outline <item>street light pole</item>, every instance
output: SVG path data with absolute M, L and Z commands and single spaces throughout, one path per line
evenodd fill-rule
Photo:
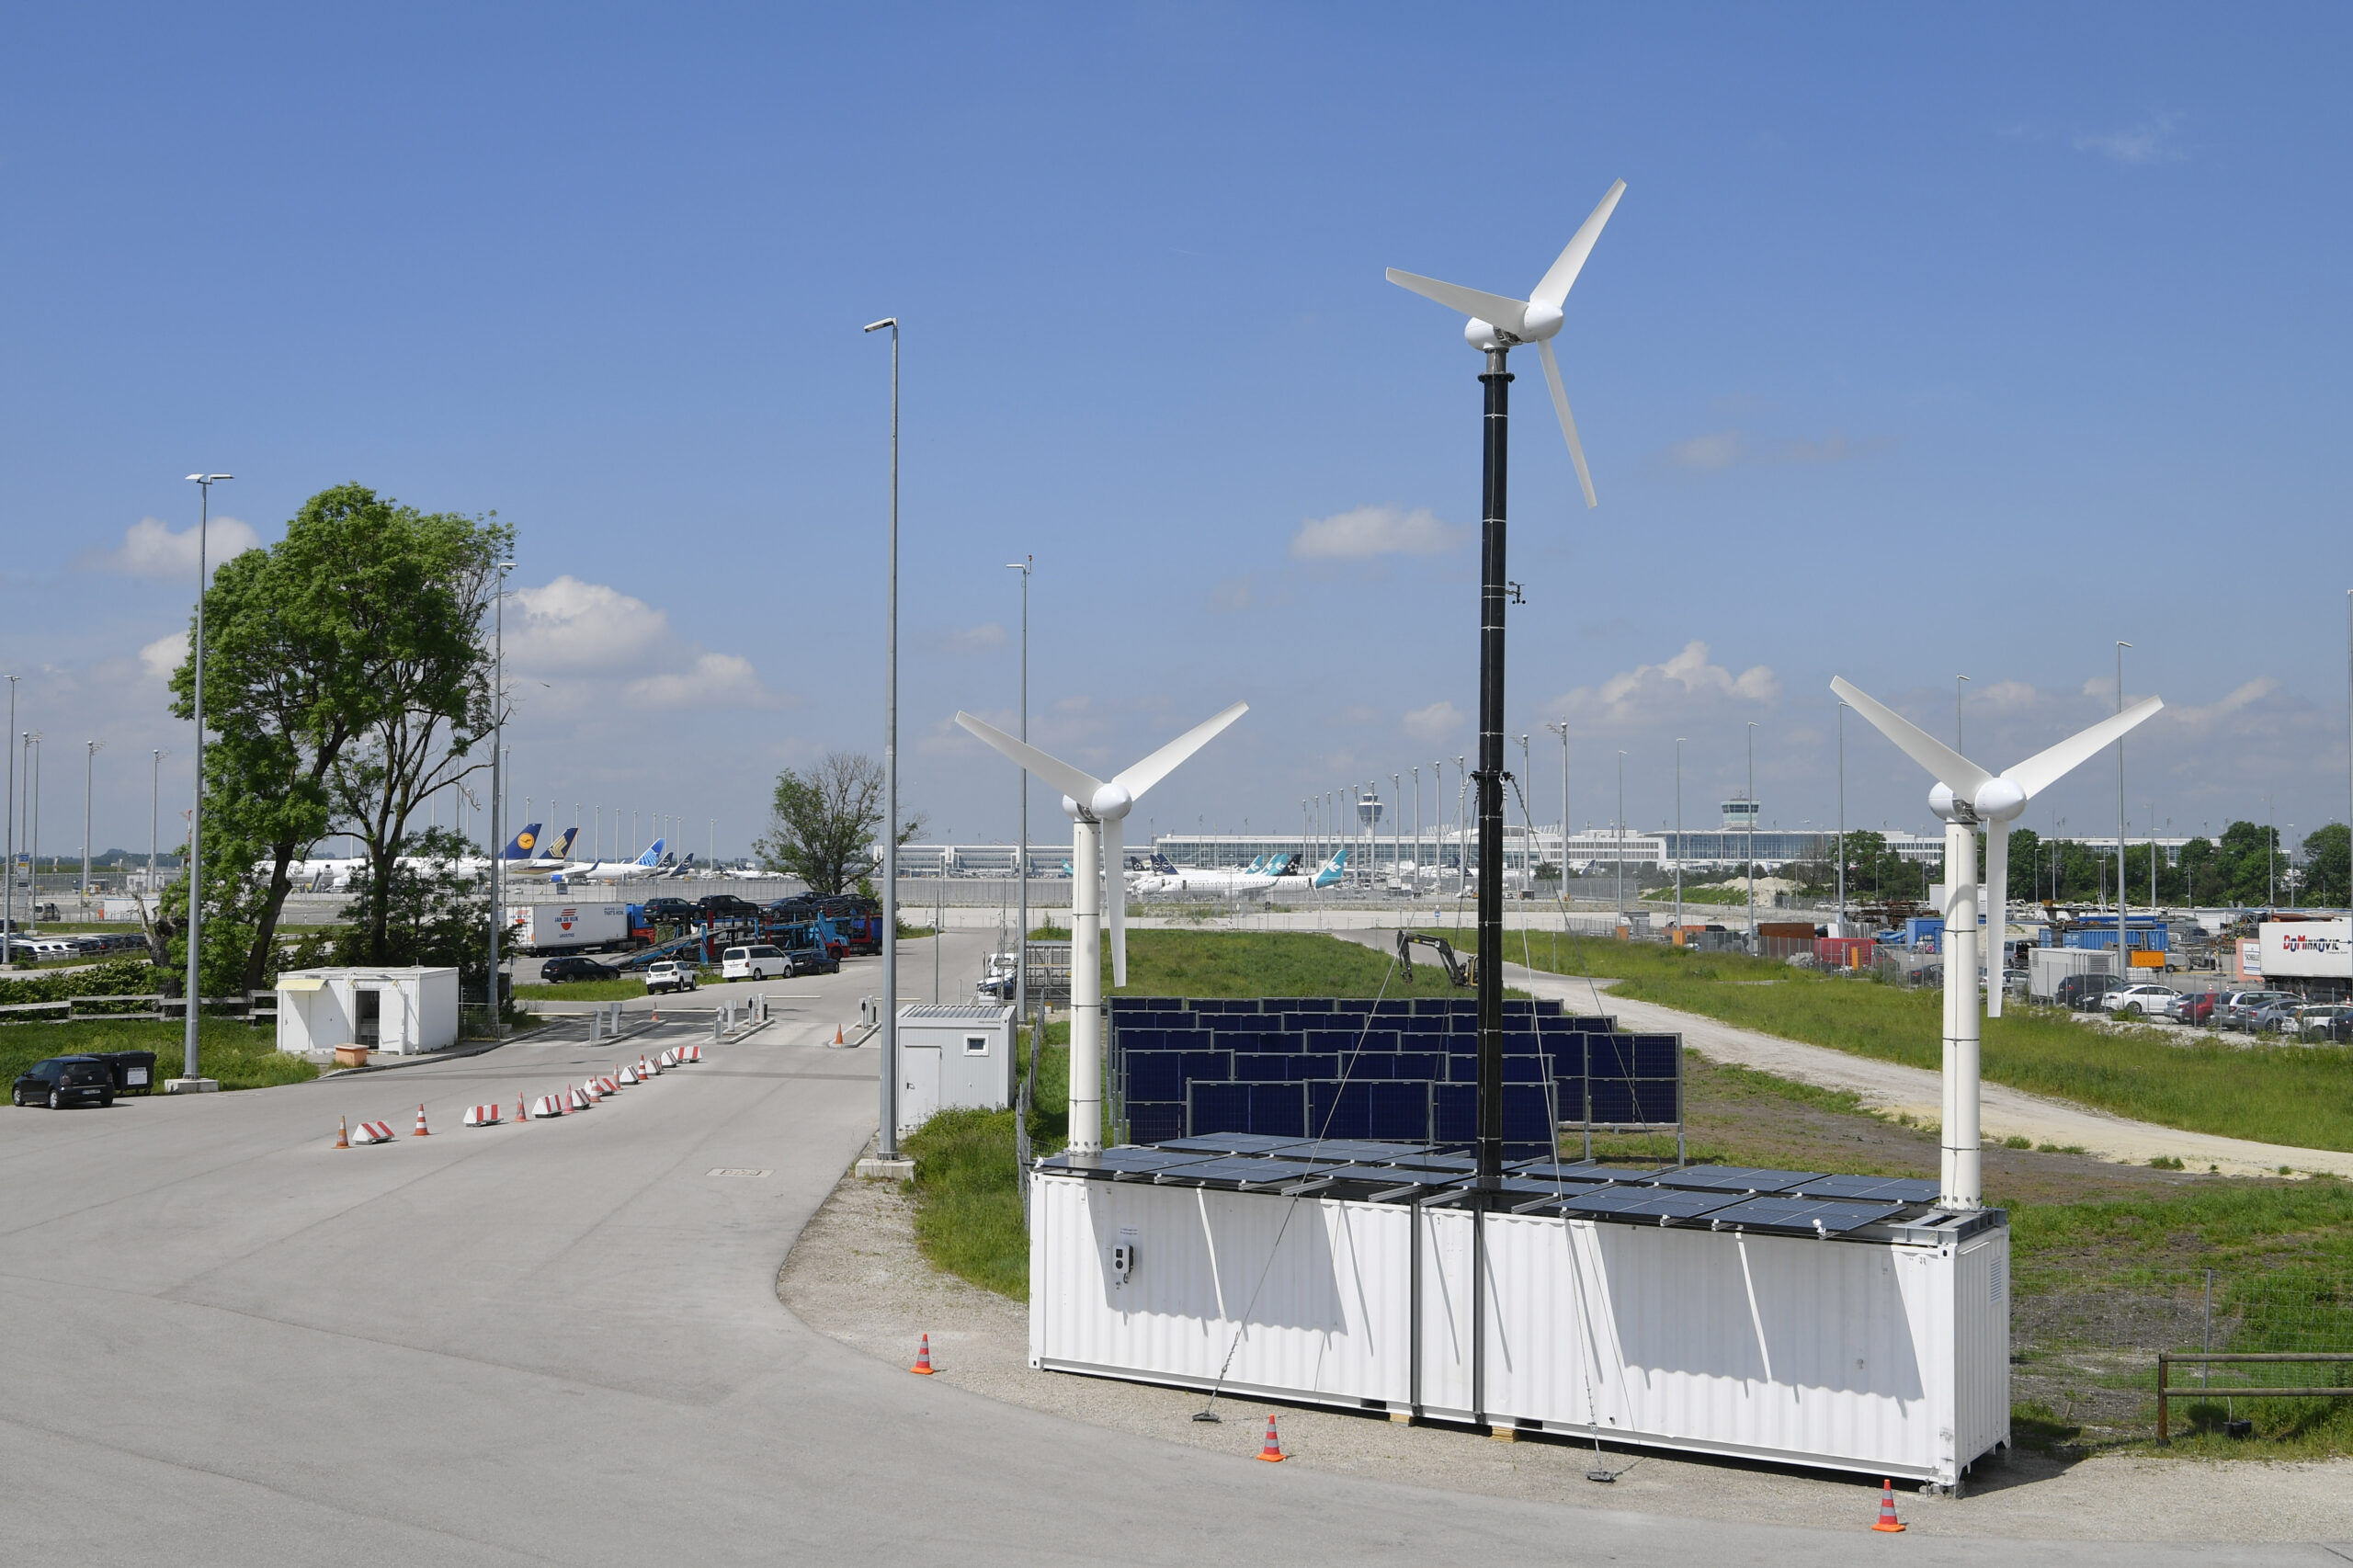
M 147 894 L 160 903 L 156 883 L 159 828 L 160 760 L 167 752 L 159 748 L 152 751 L 151 778 L 151 846 L 148 868 Z
M 892 365 L 891 458 L 886 630 L 886 670 L 884 767 L 885 821 L 882 959 L 881 1060 L 880 1063 L 881 1096 L 878 1152 L 882 1160 L 898 1160 L 897 1106 L 898 1040 L 897 1017 L 897 932 L 898 822 L 896 791 L 897 635 L 899 551 L 900 324 L 895 316 L 868 324 L 866 334 L 887 328 L 891 335 Z M 1086 1085 L 1084 1096 L 1097 1096 L 1097 1086 Z
M 9 692 L 8 723 L 5 737 L 0 737 L 7 755 L 5 892 L 0 892 L 0 970 L 13 970 L 15 963 L 15 939 L 17 936 L 14 898 L 16 877 L 17 782 L 19 748 L 16 739 L 16 702 L 18 676 L 10 674 L 6 677 Z
M 1684 918 L 1682 892 L 1683 863 L 1688 855 L 1688 846 L 1684 838 L 1681 786 L 1681 748 L 1684 743 L 1684 737 L 1677 737 L 1675 742 L 1676 751 L 1676 809 L 1677 851 L 1675 873 L 1676 928 L 1679 934 L 1683 929 Z
M 83 914 L 86 916 L 91 879 L 92 842 L 92 786 L 95 753 L 106 744 L 103 740 L 90 739 L 85 742 L 85 824 L 82 849 L 83 865 L 79 894 Z
M 1744 814 L 1746 822 L 1745 853 L 1748 925 L 1751 954 L 1757 954 L 1758 946 L 1755 898 L 1754 830 L 1757 805 L 1754 789 L 1754 731 L 1757 726 L 1754 721 L 1747 722 L 1747 756 L 1746 810 Z
M 494 601 L 494 656 L 491 857 L 491 902 L 487 953 L 488 963 L 486 1004 L 493 1039 L 503 1038 L 503 1015 L 501 1006 L 499 936 L 503 921 L 504 853 L 503 728 L 505 713 L 505 696 L 503 676 L 503 608 L 506 575 L 515 563 L 504 559 L 496 564 L 497 581 Z
M 1962 687 L 1972 680 L 1967 675 L 1956 675 L 1956 751 L 1964 751 L 1963 726 Z
M 2119 986 L 2131 983 L 2128 928 L 2129 881 L 2126 823 L 2126 792 L 2123 741 L 2120 735 L 2117 746 L 2119 808 L 2117 910 L 2117 973 Z M 2120 640 L 2116 642 L 2118 712 L 2124 711 L 2125 696 L 2121 653 L 2133 645 Z
M 1623 892 L 1623 858 L 1625 843 L 1623 763 L 1626 753 L 1621 748 L 1618 753 L 1618 803 L 1617 843 L 1615 858 L 1617 871 L 1617 916 L 1621 926 L 1627 923 Z
M 224 473 L 197 473 L 187 478 L 199 486 L 199 577 L 192 650 L 192 691 L 194 783 L 187 874 L 187 956 L 184 1006 L 184 1070 L 182 1078 L 166 1083 L 167 1093 L 217 1091 L 217 1083 L 199 1075 L 199 1028 L 200 1020 L 200 968 L 202 901 L 201 837 L 205 719 L 203 706 L 204 642 L 210 489 L 213 483 L 234 477 Z
M 1843 716 L 1848 706 L 1841 701 L 1837 706 L 1837 791 L 1838 808 L 1836 893 L 1842 937 L 1847 934 L 1844 929 L 1847 917 L 1846 867 L 1844 854 L 1845 800 L 1844 786 Z
M 1016 939 L 1016 977 L 1015 994 L 1017 1031 L 1028 1010 L 1027 977 L 1029 920 L 1028 894 L 1028 879 L 1029 779 L 1027 767 L 1022 768 L 1019 804 L 1019 841 L 1016 871 L 1019 885 L 1018 925 Z M 1034 565 L 1034 554 L 1026 554 L 1023 562 L 1006 564 L 1006 568 L 1021 573 L 1021 636 L 1019 678 L 1019 738 L 1028 741 L 1029 586 Z
M 1562 744 L 1563 761 L 1563 773 L 1561 784 L 1561 892 L 1564 910 L 1567 906 L 1567 842 L 1569 835 L 1569 725 L 1565 720 L 1546 722 L 1545 727 L 1559 736 Z

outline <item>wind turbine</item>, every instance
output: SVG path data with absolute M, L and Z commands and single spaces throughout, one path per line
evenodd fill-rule
M 1483 351 L 1531 341 L 1537 346 L 1551 394 L 1588 508 L 1598 505 L 1551 341 L 1563 324 L 1563 304 L 1627 186 L 1619 179 L 1610 187 L 1525 301 L 1492 294 L 1392 268 L 1385 274 L 1390 281 L 1467 314 L 1464 336 L 1472 348 Z
M 1945 843 L 1943 1119 L 1940 1205 L 1951 1209 L 1975 1209 L 1983 1200 L 1979 1084 L 1982 1032 L 1976 993 L 1979 913 L 1975 835 L 1981 824 L 1985 831 L 1991 934 L 1997 955 L 2006 928 L 2008 829 L 2032 798 L 2161 710 L 2162 699 L 2152 697 L 1994 776 L 1842 678 L 1833 678 L 1833 692 L 1938 780 L 1929 795 L 1930 809 L 1947 824 Z M 2002 986 L 1997 956 L 1988 976 L 1987 1013 L 2001 1017 Z
M 1107 886 L 1111 892 L 1110 928 L 1114 986 L 1126 984 L 1123 823 L 1134 804 L 1146 791 L 1248 710 L 1246 703 L 1237 702 L 1105 782 L 961 710 L 954 718 L 961 727 L 1063 793 L 1063 808 L 1074 820 L 1069 1149 L 1075 1153 L 1098 1153 L 1102 1147 L 1102 1002 L 1100 968 L 1101 896 Z
M 1477 1033 L 1475 1186 L 1483 1201 L 1501 1192 L 1503 1138 L 1503 993 L 1502 951 L 1504 722 L 1506 663 L 1505 606 L 1518 596 L 1506 573 L 1509 350 L 1530 341 L 1539 348 L 1552 399 L 1588 507 L 1597 504 L 1550 341 L 1563 324 L 1562 305 L 1626 187 L 1615 181 L 1526 301 L 1486 293 L 1392 268 L 1388 279 L 1470 316 L 1463 332 L 1467 343 L 1483 355 L 1482 528 L 1478 770 L 1465 779 L 1477 782 Z

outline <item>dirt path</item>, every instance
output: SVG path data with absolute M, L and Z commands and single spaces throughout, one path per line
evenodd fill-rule
M 779 1301 L 810 1326 L 892 1364 L 911 1364 L 919 1335 L 928 1334 L 938 1381 L 981 1395 L 1100 1426 L 1245 1458 L 1259 1451 L 1267 1404 L 1221 1401 L 1219 1425 L 1192 1421 L 1204 1398 L 1194 1392 L 1030 1369 L 1027 1358 L 1027 1308 L 939 1272 L 923 1259 L 912 1241 L 912 1204 L 896 1185 L 848 1176 L 801 1233 L 778 1276 Z M 1409 1426 L 1320 1409 L 1276 1407 L 1288 1462 L 1415 1485 L 1586 1507 L 1800 1526 L 1850 1520 L 1859 1531 L 1877 1515 L 1875 1482 L 1766 1466 L 1608 1450 L 1601 1463 L 1619 1478 L 1608 1485 L 1586 1479 L 1597 1461 L 1591 1446 L 1552 1439 L 1501 1443 L 1469 1429 Z M 2069 1464 L 2038 1453 L 1979 1464 L 1960 1499 L 1899 1495 L 1900 1511 L 1914 1533 L 1955 1536 L 2268 1542 L 2353 1540 L 2353 1460 L 2266 1464 L 2108 1457 Z

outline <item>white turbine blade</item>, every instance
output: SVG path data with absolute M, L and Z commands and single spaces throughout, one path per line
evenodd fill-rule
M 1131 800 L 1137 799 L 1249 710 L 1246 702 L 1237 702 L 1120 773 L 1111 782 L 1125 790 Z
M 2003 777 L 2020 786 L 2029 799 L 2116 741 L 2162 709 L 2162 699 L 2154 696 L 2004 771 Z
M 1449 283 L 1390 267 L 1386 272 L 1387 280 L 1456 310 L 1466 316 L 1485 320 L 1492 325 L 1517 336 L 1522 334 L 1527 302 Z
M 1095 793 L 1102 785 L 1093 777 L 961 710 L 954 716 L 958 724 L 1082 806 L 1090 806 Z
M 1113 986 L 1119 987 L 1126 984 L 1125 906 L 1127 900 L 1123 845 L 1123 817 L 1114 815 L 1102 821 L 1101 846 L 1104 879 L 1103 896 L 1107 903 L 1108 932 L 1111 952 Z
M 1986 876 L 1980 901 L 1986 914 L 1987 1017 L 2002 1017 L 2002 969 L 2006 928 L 2007 844 L 2009 824 L 1990 820 L 1984 824 L 1986 835 Z
M 1542 368 L 1588 508 L 1598 505 L 1566 396 L 1551 340 L 1544 339 L 1538 343 Z
M 1558 307 L 1563 302 L 1627 186 L 1621 178 L 1613 184 L 1531 293 L 1530 301 Z
M 1994 777 L 1839 676 L 1831 682 L 1834 692 L 1964 801 L 1974 801 L 1977 791 Z

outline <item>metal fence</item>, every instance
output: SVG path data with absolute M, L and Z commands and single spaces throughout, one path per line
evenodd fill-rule
M 2271 1439 L 2302 1437 L 2336 1424 L 2353 1431 L 2353 1397 L 2304 1397 L 2266 1390 L 2353 1389 L 2353 1272 L 2330 1266 L 2290 1262 L 2252 1273 L 2185 1272 L 2129 1287 L 2037 1290 L 2021 1284 L 2012 1319 L 2014 1409 L 2090 1445 L 2142 1440 L 2159 1435 L 2159 1377 L 2166 1377 L 2171 1436 L 2212 1432 Z M 2331 1360 L 2177 1360 L 2162 1367 L 2160 1358 L 2208 1356 L 2337 1357 Z

